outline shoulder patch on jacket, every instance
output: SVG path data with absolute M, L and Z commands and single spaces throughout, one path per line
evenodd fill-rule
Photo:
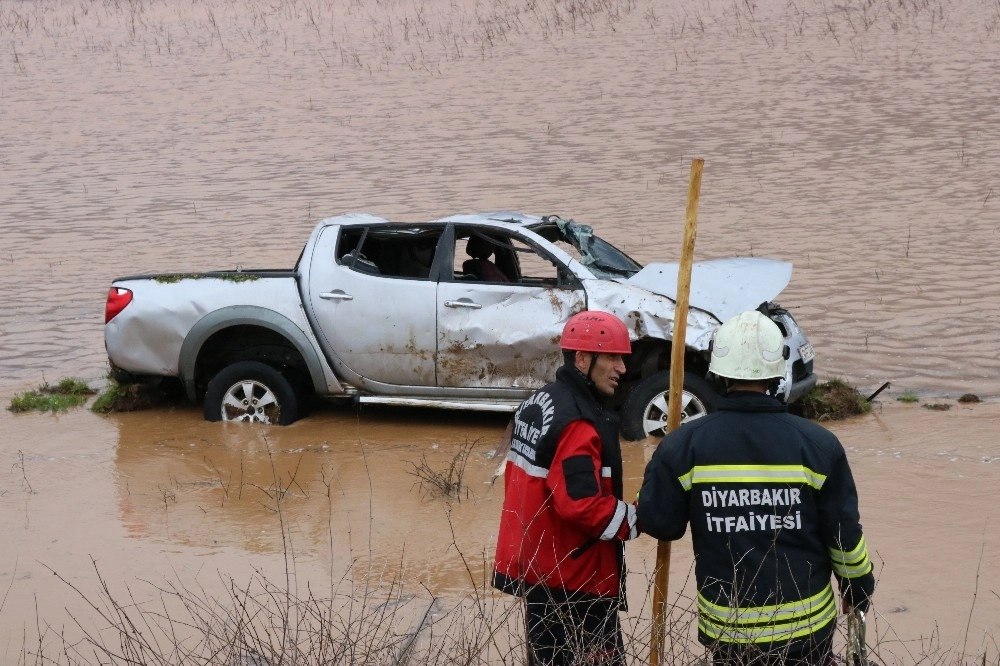
M 567 493 L 572 499 L 577 500 L 595 496 L 599 493 L 599 489 L 594 466 L 593 459 L 586 455 L 567 457 L 562 463 L 563 473 L 566 480 L 567 488 Z

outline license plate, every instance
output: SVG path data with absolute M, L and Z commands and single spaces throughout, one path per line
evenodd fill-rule
M 810 343 L 806 343 L 799 346 L 798 350 L 801 358 L 804 363 L 808 363 L 814 359 L 815 355 L 814 349 Z

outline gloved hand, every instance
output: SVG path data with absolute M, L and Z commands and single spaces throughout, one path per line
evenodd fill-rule
M 842 611 L 849 614 L 854 608 L 863 612 L 867 612 L 870 604 L 870 597 L 868 592 L 862 589 L 860 585 L 853 585 L 849 583 L 843 586 L 842 593 Z

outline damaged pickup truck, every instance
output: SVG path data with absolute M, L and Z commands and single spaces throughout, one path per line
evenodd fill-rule
M 314 396 L 374 403 L 474 410 L 511 411 L 533 390 L 551 380 L 562 358 L 557 346 L 563 323 L 574 313 L 588 308 L 610 311 L 628 323 L 634 346 L 615 401 L 622 414 L 622 433 L 628 440 L 664 434 L 678 265 L 656 262 L 643 266 L 592 232 L 591 227 L 554 216 L 541 217 L 507 212 L 453 216 L 426 223 L 395 223 L 368 214 L 345 214 L 320 221 L 312 232 L 293 270 L 241 270 L 115 278 L 106 301 L 105 342 L 113 376 L 120 381 L 167 380 L 180 384 L 191 401 L 202 401 L 206 420 L 249 421 L 285 425 L 296 421 Z M 792 264 L 769 259 L 732 258 L 694 264 L 685 344 L 684 420 L 712 412 L 718 393 L 708 375 L 709 343 L 716 326 L 742 310 L 758 308 L 777 323 L 786 336 L 790 356 L 781 390 L 789 403 L 814 387 L 813 349 L 790 313 L 772 302 L 790 280 Z

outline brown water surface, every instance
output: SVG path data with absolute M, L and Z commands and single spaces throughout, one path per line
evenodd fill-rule
M 101 386 L 106 368 L 102 336 L 104 295 L 115 276 L 151 271 L 291 267 L 316 219 L 352 209 L 413 221 L 458 212 L 503 209 L 560 214 L 589 224 L 641 261 L 677 259 L 691 158 L 705 158 L 696 253 L 702 259 L 733 255 L 781 258 L 795 263 L 792 282 L 780 298 L 811 336 L 822 378 L 842 377 L 867 392 L 891 381 L 876 414 L 833 427 L 847 445 L 862 494 L 863 518 L 880 569 L 875 632 L 889 662 L 910 663 L 939 646 L 997 661 L 1000 537 L 994 500 L 1000 444 L 997 253 L 1000 235 L 1000 6 L 984 0 L 928 2 L 755 2 L 454 0 L 447 2 L 129 2 L 0 0 L 0 394 L 7 396 L 71 375 Z M 193 408 L 100 417 L 83 410 L 54 415 L 0 413 L 0 662 L 15 662 L 29 627 L 67 625 L 87 612 L 66 581 L 89 593 L 97 587 L 94 567 L 118 586 L 172 578 L 211 584 L 219 571 L 238 579 L 258 570 L 281 579 L 291 550 L 298 580 L 384 576 L 446 597 L 468 591 L 491 554 L 502 488 L 489 484 L 504 420 L 498 416 L 397 410 L 324 409 L 290 428 L 254 429 L 204 423 Z M 430 495 L 413 473 L 421 464 L 443 468 L 469 444 L 463 501 L 447 503 Z M 632 621 L 648 618 L 647 583 L 656 545 L 645 537 L 630 545 Z M 685 541 L 674 547 L 671 588 L 682 600 L 691 555 Z M 650 446 L 627 448 L 627 492 L 637 488 Z M 895 402 L 904 391 L 953 406 L 945 412 Z M 954 399 L 969 391 L 987 401 L 961 406 Z

